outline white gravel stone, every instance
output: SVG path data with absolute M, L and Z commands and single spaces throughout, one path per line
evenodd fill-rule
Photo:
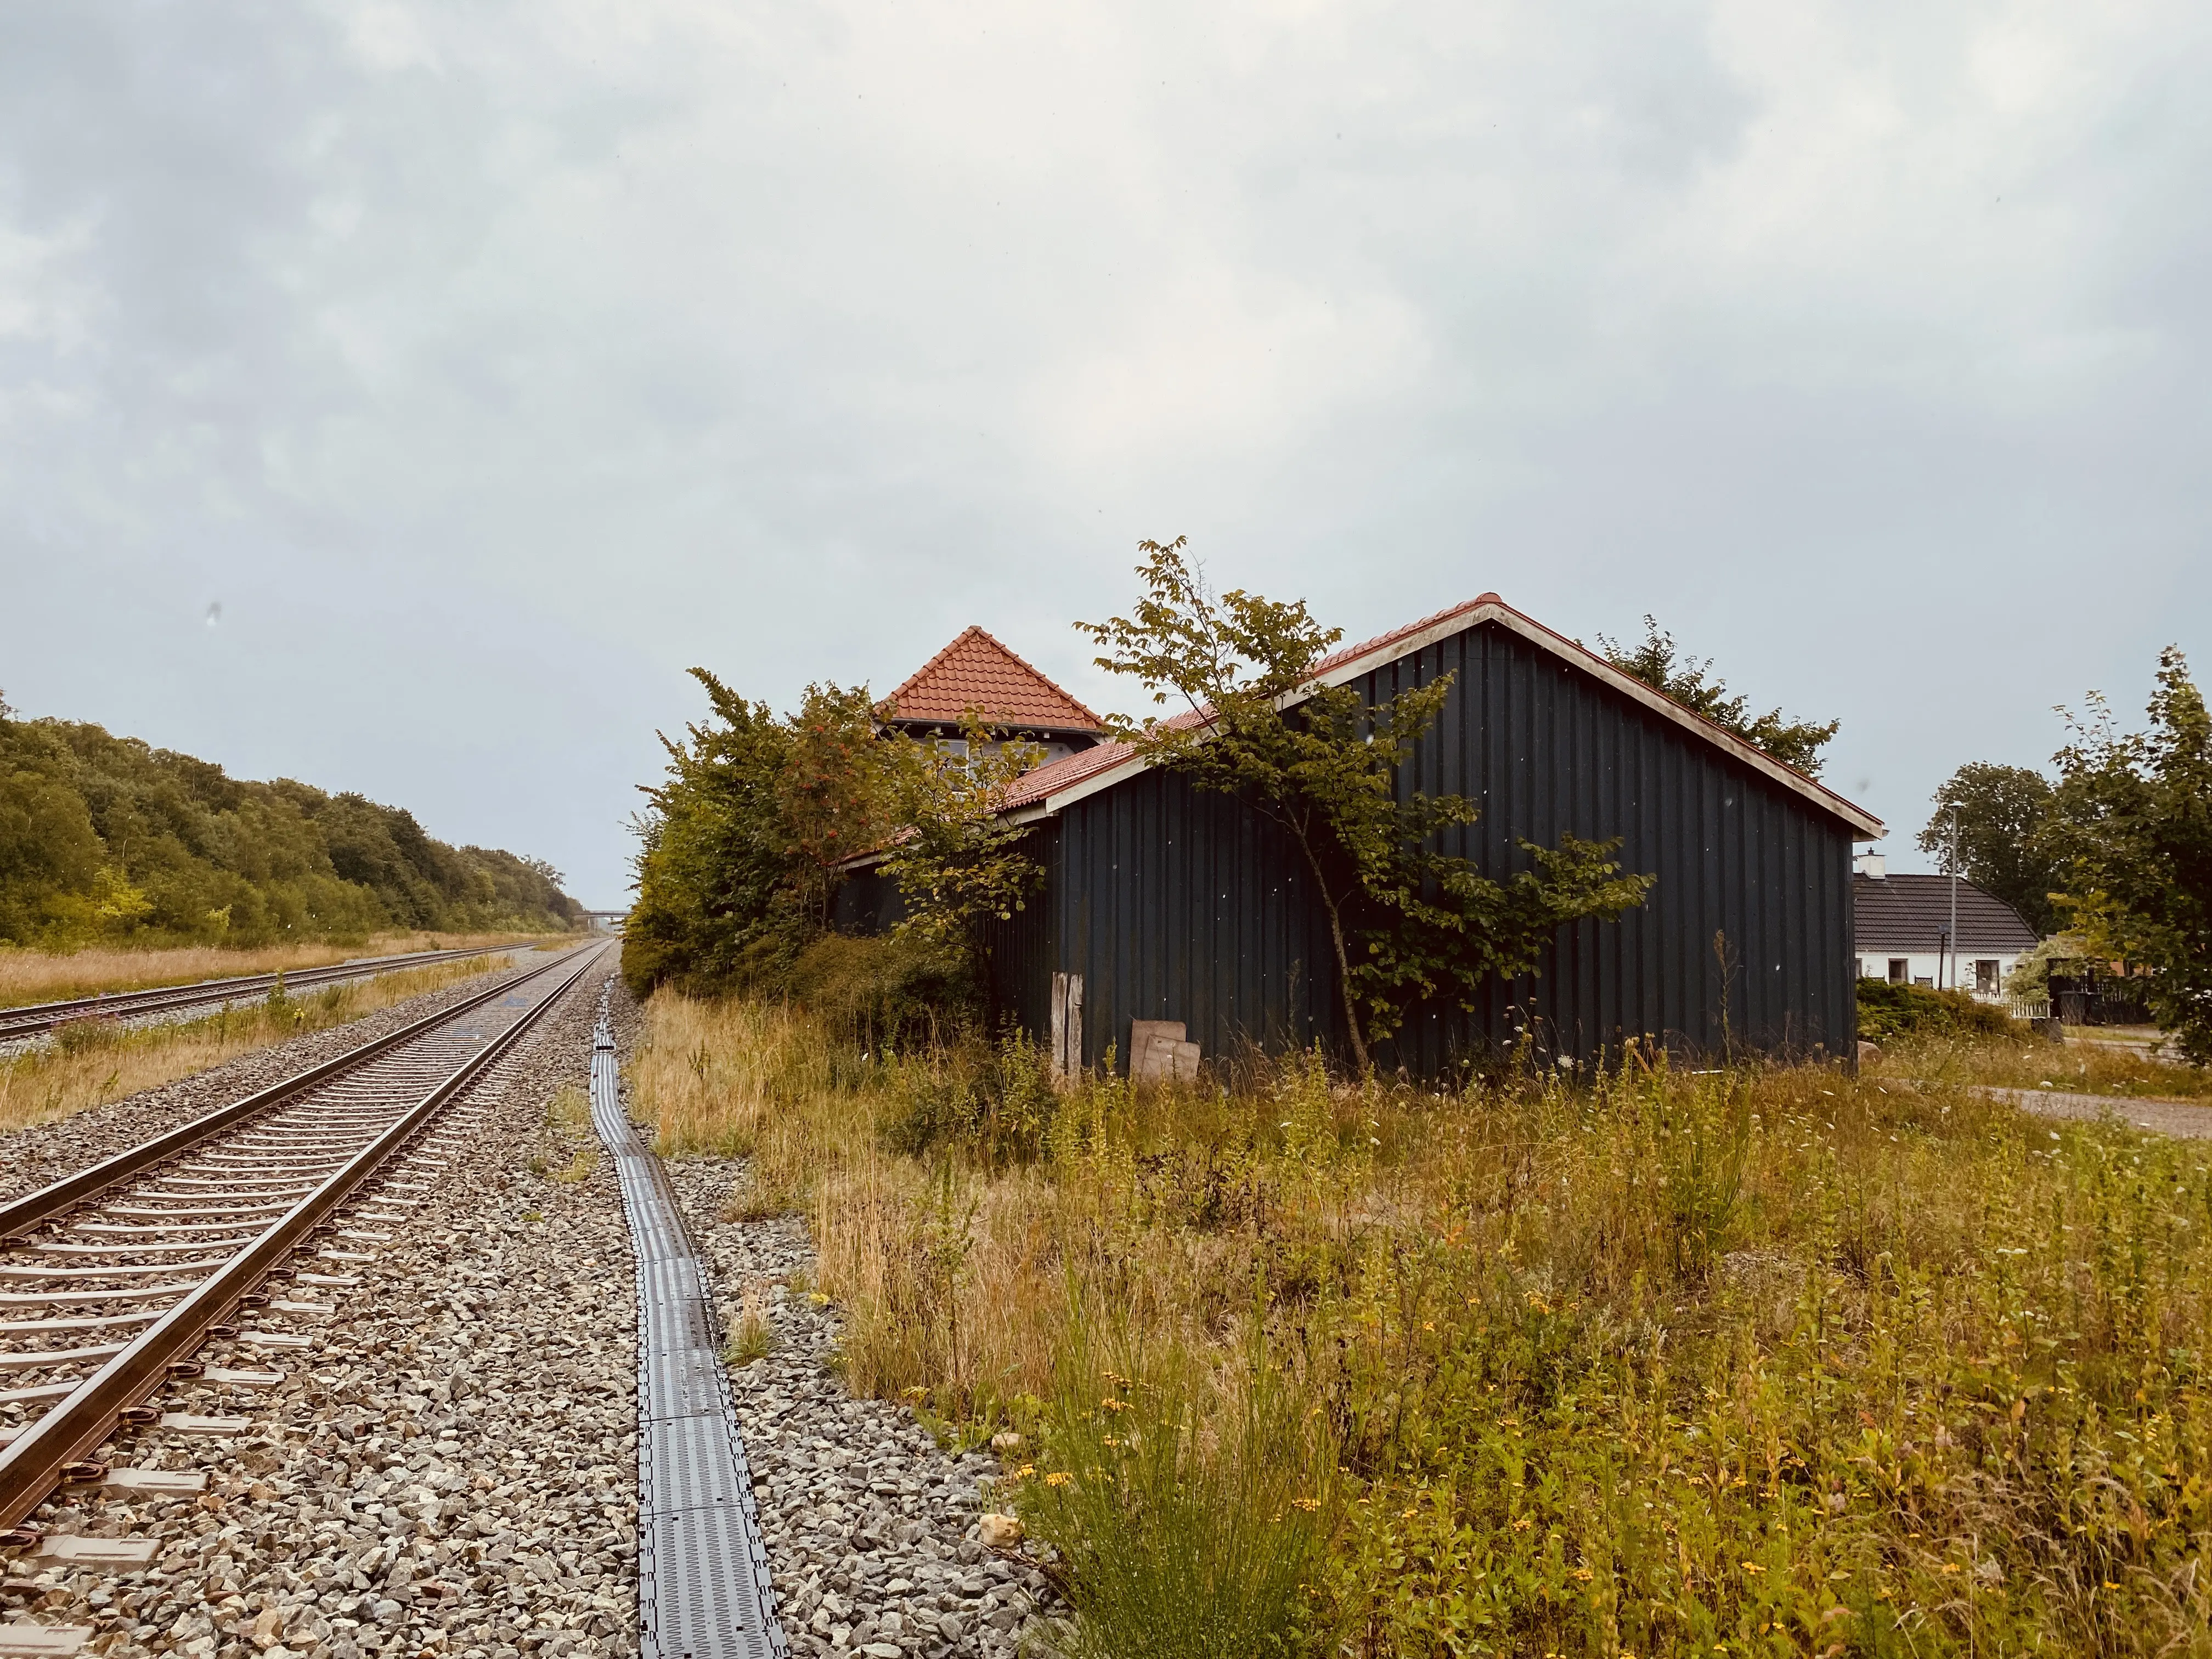
M 247 1419 L 242 1436 L 213 1438 L 165 1428 L 125 1431 L 104 1454 L 118 1464 L 207 1473 L 208 1491 L 197 1498 L 78 1487 L 33 1517 L 52 1533 L 156 1538 L 161 1548 L 149 1569 L 119 1573 L 18 1554 L 6 1562 L 14 1603 L 45 1623 L 94 1626 L 93 1652 L 212 1655 L 222 1659 L 391 1659 L 428 1653 L 467 1659 L 631 1655 L 637 1650 L 635 1328 L 630 1250 L 611 1172 L 589 1135 L 555 1133 L 544 1109 L 558 1083 L 585 1084 L 598 989 L 594 975 L 494 1069 L 445 1127 L 360 1208 L 409 1218 L 388 1242 L 347 1241 L 358 1262 L 295 1261 L 358 1285 L 275 1286 L 279 1298 L 332 1304 L 334 1315 L 257 1310 L 252 1328 L 312 1337 L 307 1351 L 258 1349 L 243 1340 L 211 1342 L 200 1356 L 211 1366 L 286 1373 L 276 1387 L 173 1383 L 155 1402 L 167 1411 Z M 432 997 L 232 1066 L 230 1080 L 199 1091 L 199 1109 L 299 1066 L 302 1044 L 340 1048 L 436 1006 Z M 76 1164 L 59 1143 L 82 1119 L 41 1130 L 55 1171 Z M 143 1118 L 112 1133 L 117 1144 L 149 1132 Z
M 719 1218 L 744 1169 L 739 1160 L 673 1161 L 668 1170 L 690 1226 L 715 1276 L 718 1304 L 726 1315 L 738 1309 L 749 1285 L 764 1304 L 776 1339 L 769 1355 L 732 1371 L 733 1397 L 754 1479 L 784 1629 L 798 1655 L 869 1655 L 871 1659 L 938 1659 L 954 1655 L 1002 1659 L 1017 1653 L 1040 1619 L 1061 1610 L 1043 1571 L 1030 1556 L 991 1553 L 979 1540 L 982 1481 L 999 1474 L 998 1460 L 985 1451 L 948 1454 L 907 1409 L 880 1401 L 854 1399 L 830 1366 L 840 1329 L 836 1310 L 787 1289 L 794 1270 L 812 1275 L 815 1256 L 799 1218 L 740 1224 Z

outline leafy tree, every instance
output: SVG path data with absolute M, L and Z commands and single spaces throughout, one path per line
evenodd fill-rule
M 1146 591 L 1129 617 L 1078 626 L 1106 649 L 1099 665 L 1139 679 L 1160 706 L 1178 696 L 1186 707 L 1176 717 L 1140 725 L 1117 719 L 1114 732 L 1154 763 L 1187 777 L 1195 787 L 1234 796 L 1285 831 L 1307 866 L 1328 923 L 1349 1039 L 1361 1069 L 1371 1065 L 1370 1043 L 1394 1034 L 1416 1002 L 1449 994 L 1468 1008 L 1484 978 L 1532 970 L 1563 924 L 1588 916 L 1611 920 L 1641 903 L 1653 878 L 1621 875 L 1610 856 L 1619 844 L 1565 837 L 1557 849 L 1520 842 L 1535 866 L 1498 882 L 1437 847 L 1442 836 L 1475 822 L 1479 810 L 1463 796 L 1400 793 L 1400 768 L 1445 704 L 1449 675 L 1370 706 L 1352 689 L 1318 683 L 1314 668 L 1342 631 L 1321 627 L 1302 602 L 1283 604 L 1239 590 L 1214 596 L 1176 538 L 1172 544 L 1143 543 L 1138 574 Z
M 665 782 L 644 788 L 652 807 L 639 821 L 638 899 L 625 929 L 624 975 L 640 990 L 665 980 L 693 990 L 775 978 L 829 925 L 842 860 L 889 842 L 902 795 L 906 745 L 879 741 L 872 734 L 872 706 L 865 688 L 810 685 L 799 709 L 787 720 L 735 693 L 704 668 L 690 671 L 708 692 L 713 714 L 678 742 L 661 738 L 670 762 Z
M 2014 908 L 2039 936 L 2055 932 L 2060 924 L 2050 894 L 2061 884 L 2062 872 L 2043 841 L 2054 794 L 2050 781 L 2033 769 L 1973 762 L 1960 767 L 1933 798 L 1936 811 L 1917 836 L 1917 847 L 1937 856 L 1939 870 L 1948 874 L 1953 870 L 1952 811 L 1957 812 L 1957 872 Z
M 2066 873 L 2067 895 L 2059 901 L 2095 957 L 2149 968 L 2148 1000 L 2154 1015 L 2195 1063 L 2212 1063 L 2212 718 L 2177 646 L 2161 653 L 2157 688 L 2148 704 L 2149 729 L 2139 733 L 2118 732 L 2101 696 L 2092 694 L 2087 719 L 2069 717 L 2075 738 L 2056 757 L 2061 775 L 2045 841 Z
M 957 758 L 903 738 L 894 740 L 905 747 L 899 836 L 885 866 L 899 884 L 907 913 L 897 933 L 959 957 L 970 956 L 988 921 L 1010 921 L 1042 883 L 1044 871 L 1022 847 L 1030 832 L 1000 817 L 1000 805 L 1012 782 L 1040 760 L 1042 751 L 1033 744 L 1007 741 L 972 714 L 963 725 L 967 752 Z
M 229 778 L 218 766 L 82 723 L 0 718 L 0 940 L 62 950 L 96 940 L 253 945 L 280 938 L 350 939 L 392 925 L 442 928 L 565 928 L 579 910 L 550 873 L 500 849 L 451 847 L 427 835 L 410 813 L 350 794 L 334 796 L 289 780 L 260 782 Z
M 638 898 L 624 927 L 624 977 L 640 991 L 665 980 L 697 991 L 739 977 L 742 962 L 766 935 L 787 865 L 781 783 L 792 749 L 790 728 L 765 705 L 742 698 L 702 667 L 690 671 L 708 694 L 711 719 L 688 726 L 684 741 L 660 739 L 668 756 L 668 774 L 661 786 L 641 786 L 652 805 L 634 824 L 642 842 L 636 861 Z
M 789 896 L 814 929 L 827 928 L 842 860 L 884 843 L 891 834 L 899 800 L 896 746 L 877 741 L 875 706 L 866 687 L 842 688 L 825 684 L 809 686 L 800 708 L 791 722 L 791 746 L 778 786 L 785 845 L 791 872 Z
M 1597 639 L 1605 655 L 1617 667 L 1655 688 L 1808 777 L 1818 777 L 1824 763 L 1820 752 L 1839 730 L 1839 720 L 1821 723 L 1786 720 L 1778 708 L 1751 717 L 1747 696 L 1730 696 L 1723 681 L 1709 677 L 1713 659 L 1698 660 L 1680 653 L 1672 635 L 1659 629 L 1653 616 L 1645 615 L 1646 639 L 1632 649 L 1601 634 Z

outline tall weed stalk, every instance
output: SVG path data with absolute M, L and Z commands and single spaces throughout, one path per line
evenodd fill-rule
M 1122 1325 L 1102 1340 L 1079 1297 L 1070 1310 L 1049 1405 L 1043 1474 L 1032 1469 L 1021 1483 L 1021 1510 L 1033 1531 L 1058 1552 L 1057 1571 L 1074 1617 L 1059 1625 L 1048 1643 L 1064 1659 L 1286 1659 L 1329 1647 L 1321 1580 L 1334 1504 L 1333 1462 L 1317 1413 L 1305 1410 L 1304 1395 L 1276 1365 L 1255 1326 L 1225 1373 L 1179 1344 L 1150 1341 Z

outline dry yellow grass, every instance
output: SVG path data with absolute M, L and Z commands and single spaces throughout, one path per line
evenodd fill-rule
M 1050 1391 L 1070 1313 L 1070 1292 L 1163 1340 L 1218 1350 L 1231 1309 L 1221 1287 L 1249 1282 L 1252 1241 L 1239 1229 L 1135 1225 L 1160 1175 L 1153 1150 L 1168 1144 L 1248 1138 L 1259 1123 L 1286 1122 L 1299 1146 L 1334 1147 L 1365 1108 L 1317 1073 L 1292 1068 L 1264 1098 L 1234 1103 L 1200 1095 L 1138 1093 L 1109 1085 L 1068 1094 L 1049 1131 L 1049 1159 L 981 1170 L 958 1158 L 930 1163 L 886 1149 L 883 1119 L 893 1108 L 870 1073 L 841 1075 L 840 1051 L 806 1016 L 775 1004 L 690 1000 L 661 992 L 648 1005 L 647 1037 L 633 1063 L 633 1092 L 663 1154 L 747 1157 L 751 1186 L 732 1200 L 740 1218 L 799 1211 L 808 1216 L 819 1257 L 819 1287 L 848 1310 L 844 1364 L 856 1389 L 890 1399 L 923 1393 L 952 1416 Z M 1314 1156 L 1276 1170 L 1273 1200 L 1328 1232 L 1368 1224 L 1378 1212 L 1412 1214 L 1396 1175 L 1381 1176 L 1364 1157 Z M 1227 1167 L 1195 1178 L 1237 1182 Z M 1425 1173 L 1448 1182 L 1452 1172 L 1439 1164 Z
M 1079 1588 L 1093 1615 L 1129 1612 L 1115 1583 L 1168 1592 L 1138 1504 L 1054 1516 L 1133 1446 L 1176 1443 L 1161 1378 L 1202 1377 L 1201 1416 L 1224 1425 L 1266 1380 L 1327 1440 L 1342 1484 L 1267 1501 L 1328 1528 L 1327 1583 L 1270 1650 L 1320 1655 L 1817 1653 L 2212 1654 L 2212 1398 L 2197 1358 L 2212 1346 L 2212 1150 L 2102 1124 L 2045 1124 L 1987 1099 L 1975 1086 L 2036 1053 L 1900 1052 L 1888 1074 L 1805 1068 L 1542 1079 L 1449 1097 L 1333 1083 L 1316 1066 L 1287 1065 L 1239 1090 L 1142 1092 L 1108 1079 L 1054 1093 L 1024 1050 L 872 1062 L 840 1046 L 802 1012 L 655 996 L 631 1080 L 663 1152 L 748 1155 L 755 1184 L 733 1209 L 805 1213 L 819 1254 L 818 1284 L 844 1308 L 843 1367 L 856 1390 L 922 1404 L 969 1431 L 1017 1427 L 1040 1474 L 1020 1500 L 1042 1533 L 1111 1567 Z M 1225 1651 L 1173 1639 L 1184 1613 L 1161 1613 L 1112 1659 Z
M 313 991 L 276 1006 L 264 1001 L 192 1022 L 129 1028 L 105 1022 L 82 1022 L 64 1029 L 53 1042 L 0 1060 L 0 1130 L 13 1130 L 55 1120 L 210 1068 L 249 1051 L 358 1018 L 417 995 L 477 977 L 505 965 L 500 957 L 480 957 L 437 963 Z
M 548 935 L 507 933 L 441 933 L 422 932 L 378 935 L 358 945 L 313 944 L 241 950 L 198 946 L 143 951 L 95 948 L 58 955 L 20 949 L 0 949 L 0 1008 L 231 977 L 320 967 L 360 957 L 399 955 L 421 951 L 524 945 L 545 940 Z M 565 944 L 572 936 L 550 936 Z
M 2170 1099 L 2212 1103 L 2212 1070 L 2152 1056 L 2146 1049 L 2098 1041 L 2098 1028 L 2069 1028 L 2069 1039 L 2063 1045 L 1984 1038 L 1929 1039 L 1910 1044 L 1874 1063 L 1869 1075 L 2020 1088 L 2047 1088 L 2127 1099 Z

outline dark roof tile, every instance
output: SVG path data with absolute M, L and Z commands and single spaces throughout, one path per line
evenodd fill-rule
M 1852 880 L 1856 945 L 1860 951 L 1869 955 L 1891 951 L 1930 953 L 1941 949 L 1941 931 L 1950 923 L 1951 882 L 1948 875 L 1894 874 L 1878 878 L 1855 872 Z M 1983 951 L 2009 953 L 2027 951 L 2038 942 L 2038 936 L 2011 907 L 1963 878 L 1957 883 L 1958 934 L 1953 948 L 1962 953 Z

